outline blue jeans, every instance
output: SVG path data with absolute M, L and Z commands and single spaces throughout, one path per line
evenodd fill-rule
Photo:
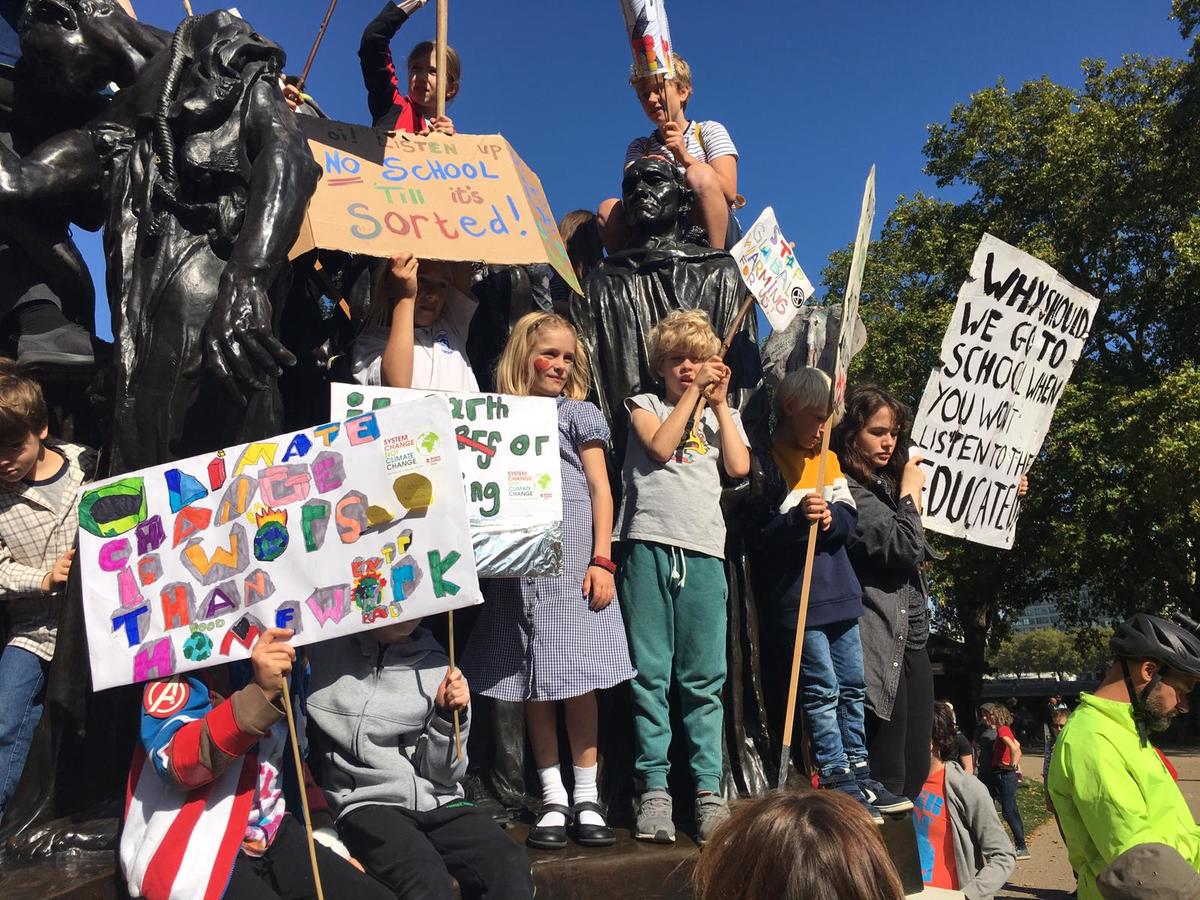
M 1016 799 L 1018 784 L 1016 771 L 1004 771 L 994 770 L 992 776 L 997 789 L 1001 805 L 1003 817 L 1012 832 L 1017 849 L 1026 848 L 1026 843 L 1022 821 Z
M 5 646 L 0 654 L 0 822 L 2 822 L 5 808 L 16 789 L 29 751 L 33 733 L 42 714 L 47 664 L 33 653 L 18 647 Z
M 867 759 L 864 717 L 864 706 L 866 693 L 862 649 L 857 619 L 805 628 L 801 670 L 801 696 L 813 760 L 821 778 L 828 778 L 837 769 L 846 769 Z

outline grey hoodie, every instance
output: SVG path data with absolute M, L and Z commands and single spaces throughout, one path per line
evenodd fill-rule
M 1016 860 L 1014 848 L 997 814 L 991 797 L 983 782 L 973 775 L 967 774 L 956 761 L 945 762 L 944 790 L 949 818 L 953 828 L 956 868 L 961 885 L 960 889 L 968 900 L 989 900 L 1002 888 L 1015 868 Z
M 336 817 L 367 804 L 393 805 L 424 812 L 463 796 L 459 783 L 466 773 L 467 757 L 456 760 L 452 721 L 439 714 L 433 705 L 437 690 L 447 671 L 449 661 L 438 643 L 426 630 L 418 628 L 408 642 L 381 644 L 367 632 L 313 645 L 307 648 L 312 670 L 307 706 L 309 719 L 319 730 L 314 748 L 320 763 L 320 780 Z M 464 748 L 467 741 L 466 720 L 461 735 Z

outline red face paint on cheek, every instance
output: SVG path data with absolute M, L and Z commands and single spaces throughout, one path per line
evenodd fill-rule
M 538 374 L 543 374 L 550 368 L 552 364 L 551 360 L 540 356 L 533 359 L 533 367 Z

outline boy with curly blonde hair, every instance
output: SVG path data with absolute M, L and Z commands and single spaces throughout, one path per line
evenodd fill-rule
M 722 769 L 723 687 L 726 675 L 726 582 L 724 568 L 725 527 L 720 507 L 721 474 L 740 479 L 750 471 L 749 443 L 738 414 L 726 401 L 731 371 L 717 355 L 721 345 L 706 314 L 695 310 L 671 312 L 649 335 L 650 365 L 662 381 L 663 394 L 645 393 L 626 399 L 631 434 L 624 462 L 622 508 L 613 533 L 623 556 L 619 587 L 636 677 L 632 680 L 636 749 L 635 774 L 639 791 L 636 838 L 667 844 L 675 840 L 672 797 L 667 789 L 671 730 L 668 694 L 673 675 L 678 684 L 680 706 L 696 791 L 696 826 L 701 844 L 728 814 L 719 792 Z M 690 424 L 701 397 L 708 404 L 695 430 Z

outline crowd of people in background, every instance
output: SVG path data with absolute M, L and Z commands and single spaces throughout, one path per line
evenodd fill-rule
M 632 700 L 635 786 L 634 837 L 651 843 L 674 843 L 678 818 L 668 776 L 672 741 L 686 744 L 696 842 L 704 847 L 693 880 L 699 898 L 898 898 L 904 893 L 876 828 L 889 816 L 913 817 L 925 884 L 991 898 L 1029 853 L 1017 799 L 1021 750 L 1006 704 L 984 704 L 972 748 L 947 703 L 936 702 L 929 654 L 930 596 L 925 571 L 937 562 L 920 522 L 924 472 L 906 446 L 912 411 L 883 386 L 857 385 L 829 417 L 830 377 L 813 367 L 790 372 L 774 392 L 771 442 L 754 450 L 729 395 L 731 374 L 709 316 L 697 310 L 673 312 L 654 325 L 644 349 L 659 384 L 624 400 L 630 429 L 618 481 L 609 481 L 610 426 L 594 403 L 587 350 L 570 318 L 565 282 L 549 280 L 542 306 L 516 321 L 494 367 L 482 372 L 466 355 L 467 333 L 474 312 L 470 268 L 400 253 L 376 268 L 368 323 L 354 348 L 350 376 L 364 384 L 455 391 L 494 390 L 555 400 L 560 438 L 564 520 L 561 576 L 495 581 L 457 670 L 431 633 L 413 620 L 313 646 L 300 660 L 285 628 L 265 631 L 248 661 L 146 685 L 120 855 L 130 894 L 158 899 L 198 884 L 195 896 L 305 897 L 309 878 L 298 797 L 310 797 L 327 897 L 451 897 L 453 877 L 464 897 L 530 897 L 534 889 L 528 856 L 464 795 L 467 755 L 456 752 L 453 721 L 459 715 L 463 742 L 470 734 L 473 695 L 521 704 L 543 799 L 526 841 L 539 850 L 610 846 L 616 838 L 600 799 L 598 692 L 628 682 Z M 1046 704 L 1044 774 L 1084 897 L 1109 896 L 1110 863 L 1143 843 L 1167 844 L 1194 868 L 1200 858 L 1200 832 L 1144 736 L 1181 706 L 1200 672 L 1200 641 L 1142 623 L 1142 639 L 1113 643 L 1119 664 L 1069 719 L 1060 695 Z M 50 438 L 39 388 L 8 362 L 0 366 L 0 577 L 13 633 L 0 658 L 0 818 L 18 780 L 40 712 L 60 601 L 72 562 L 76 497 L 87 472 L 88 450 Z M 802 641 L 801 699 L 810 767 L 819 792 L 779 792 L 729 808 L 722 784 L 727 591 L 722 486 L 749 476 L 755 458 L 770 507 L 758 525 L 771 560 L 768 614 L 782 645 Z M 676 56 L 674 80 L 633 79 L 633 89 L 654 130 L 629 142 L 625 165 L 651 155 L 669 160 L 695 198 L 688 221 L 712 248 L 727 248 L 735 237 L 739 154 L 725 126 L 687 115 L 695 99 L 692 69 Z M 441 72 L 432 42 L 418 43 L 398 71 L 389 48 L 396 33 L 427 0 L 388 3 L 363 34 L 359 56 L 373 125 L 405 132 L 454 134 L 456 123 L 435 107 L 439 79 L 451 100 L 462 88 L 463 64 L 451 49 Z M 561 233 L 579 278 L 629 240 L 621 200 L 564 216 Z M 302 772 L 288 762 L 284 691 L 301 714 L 298 733 L 313 736 Z M 807 541 L 816 540 L 806 618 L 797 636 Z M 569 740 L 570 778 L 560 757 L 557 724 L 561 707 Z M 284 93 L 297 110 L 309 101 L 293 84 Z M 829 453 L 820 456 L 824 428 L 832 428 Z

